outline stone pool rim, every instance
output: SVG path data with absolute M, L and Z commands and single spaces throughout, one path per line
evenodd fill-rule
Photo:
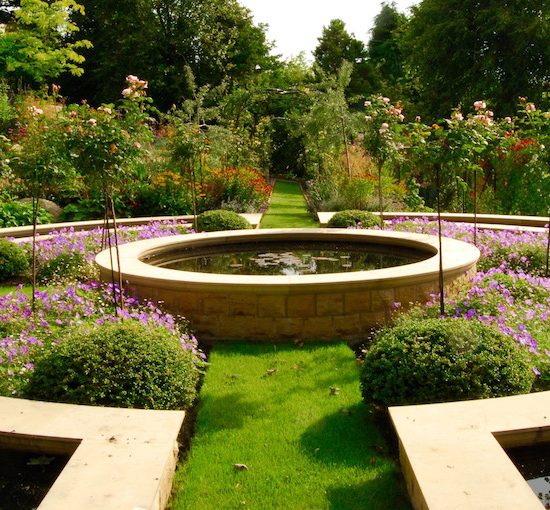
M 197 286 L 220 290 L 227 286 L 236 291 L 240 288 L 253 289 L 260 293 L 263 289 L 287 291 L 320 287 L 351 287 L 369 285 L 384 288 L 388 280 L 402 284 L 414 284 L 432 280 L 439 273 L 438 238 L 430 235 L 390 231 L 342 229 L 302 229 L 242 230 L 180 235 L 138 241 L 121 245 L 119 251 L 122 270 L 122 278 L 132 284 L 160 285 L 164 288 L 171 289 L 184 287 L 191 289 Z M 235 275 L 182 271 L 154 266 L 142 260 L 181 247 L 221 245 L 259 241 L 273 242 L 278 240 L 285 241 L 299 240 L 303 241 L 358 242 L 408 248 L 431 253 L 431 257 L 418 262 L 383 269 L 314 275 Z M 480 252 L 475 246 L 455 239 L 443 238 L 443 267 L 445 278 L 457 276 L 469 270 L 479 260 Z M 105 281 L 111 271 L 110 250 L 104 250 L 95 257 Z M 116 257 L 113 257 L 114 269 L 118 271 Z
M 421 234 L 370 230 L 336 229 L 267 229 L 193 234 L 126 243 L 120 247 L 121 275 L 128 291 L 140 298 L 162 303 L 164 308 L 172 314 L 184 316 L 203 344 L 243 340 L 278 342 L 299 341 L 328 341 L 341 340 L 352 343 L 361 342 L 373 328 L 387 324 L 398 301 L 404 310 L 416 302 L 425 303 L 438 290 L 439 270 L 438 237 Z M 168 252 L 180 245 L 232 244 L 254 240 L 286 241 L 294 239 L 302 241 L 322 240 L 375 243 L 423 250 L 432 256 L 422 261 L 388 268 L 352 272 L 311 275 L 234 275 L 180 271 L 146 264 L 141 259 L 164 251 Z M 474 274 L 480 253 L 477 248 L 462 241 L 445 238 L 443 242 L 444 285 L 446 292 Z M 96 257 L 103 282 L 112 281 L 109 251 L 103 251 Z M 112 256 L 117 280 L 116 256 Z

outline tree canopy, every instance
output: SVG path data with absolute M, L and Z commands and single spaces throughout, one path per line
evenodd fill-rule
M 111 101 L 119 97 L 123 78 L 126 74 L 136 74 L 148 80 L 151 95 L 160 107 L 167 107 L 190 96 L 183 69 L 187 66 L 192 70 L 199 86 L 206 84 L 217 85 L 225 81 L 240 80 L 254 71 L 256 67 L 269 67 L 269 50 L 263 27 L 254 25 L 250 13 L 235 0 L 121 0 L 114 2 L 107 0 L 82 0 L 88 12 L 77 20 L 83 35 L 95 45 L 86 53 L 85 79 L 71 83 L 71 88 L 78 87 L 76 94 L 90 98 L 94 102 Z
M 3 2 L 4 13 L 13 13 L 12 21 L 8 26 L 7 32 L 0 37 L 0 75 L 4 78 L 21 79 L 26 84 L 41 84 L 67 71 L 77 76 L 83 73 L 81 65 L 85 59 L 80 52 L 83 48 L 90 48 L 90 42 L 77 36 L 72 42 L 67 42 L 65 36 L 78 32 L 78 27 L 69 18 L 76 12 L 84 14 L 83 6 L 72 0 L 58 0 L 49 2 L 40 0 L 21 0 L 20 6 L 12 11 Z
M 374 70 L 367 59 L 367 50 L 363 42 L 355 38 L 353 34 L 347 32 L 344 21 L 338 19 L 332 19 L 328 27 L 324 27 L 318 44 L 314 52 L 315 62 L 321 70 L 330 75 L 337 75 L 345 61 L 354 65 L 347 90 L 348 94 L 359 94 L 364 95 L 371 92 L 375 86 Z
M 459 104 L 469 105 L 479 99 L 486 99 L 499 114 L 507 114 L 513 111 L 519 96 L 527 96 L 537 101 L 550 80 L 550 10 L 548 2 L 539 0 L 494 0 L 483 2 L 476 0 L 425 0 L 413 8 L 406 35 L 406 45 L 407 59 L 418 79 L 420 100 L 423 110 L 434 117 L 440 116 Z

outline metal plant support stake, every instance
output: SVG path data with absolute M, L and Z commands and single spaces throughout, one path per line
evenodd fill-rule
M 379 166 L 378 171 L 378 194 L 379 206 L 380 222 L 380 226 L 381 230 L 384 230 L 384 224 L 383 205 L 382 182 L 382 167 L 384 163 L 383 160 L 382 162 Z
M 438 228 L 439 252 L 439 291 L 440 311 L 440 315 L 445 316 L 444 291 L 443 264 L 442 243 L 441 211 L 440 202 L 440 170 L 441 164 L 436 164 L 436 176 L 437 198 L 437 206 Z
M 549 265 L 550 257 L 550 212 L 549 210 L 548 227 L 547 245 L 546 250 L 546 260 L 545 275 L 546 277 L 550 277 Z
M 477 171 L 474 167 L 474 196 L 473 194 L 474 202 L 473 206 L 474 210 L 474 244 L 477 248 Z

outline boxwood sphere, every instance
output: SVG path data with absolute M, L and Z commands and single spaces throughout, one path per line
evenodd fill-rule
M 410 319 L 392 327 L 388 327 L 379 331 L 375 338 L 375 342 L 366 354 L 361 373 L 361 386 L 363 398 L 366 403 L 393 405 L 425 403 L 493 397 L 530 392 L 535 377 L 530 365 L 528 353 L 512 339 L 497 330 L 478 321 L 469 321 L 465 319 Z
M 195 399 L 198 374 L 193 354 L 183 349 L 178 337 L 165 328 L 151 328 L 135 320 L 130 319 L 119 322 L 107 323 L 87 331 L 84 325 L 74 330 L 47 354 L 36 360 L 35 367 L 23 395 L 33 399 L 80 404 L 153 409 L 182 409 L 190 406 Z
M 4 239 L 0 239 L 0 281 L 8 280 L 19 275 L 29 268 L 29 264 L 26 255 L 20 246 L 13 242 L 8 241 Z
M 251 227 L 250 223 L 236 212 L 224 210 L 212 210 L 200 214 L 197 218 L 197 224 L 198 230 L 208 232 L 230 230 L 250 229 Z
M 378 217 L 367 211 L 357 210 L 343 210 L 335 213 L 329 221 L 328 223 L 328 227 L 335 228 L 343 228 L 354 227 L 359 223 L 361 223 L 362 228 L 370 228 L 380 224 Z

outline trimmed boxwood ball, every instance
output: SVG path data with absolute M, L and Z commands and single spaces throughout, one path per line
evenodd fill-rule
M 371 228 L 380 224 L 378 217 L 367 211 L 357 210 L 345 210 L 343 211 L 336 212 L 328 222 L 328 227 L 333 228 L 343 228 L 354 227 L 359 223 L 361 223 L 362 228 Z
M 215 231 L 232 230 L 250 229 L 251 227 L 250 223 L 244 218 L 234 211 L 222 210 L 213 210 L 204 212 L 197 217 L 197 226 L 199 231 L 211 232 Z
M 495 329 L 479 322 L 462 319 L 409 319 L 395 326 L 385 328 L 379 331 L 371 348 L 367 351 L 361 373 L 361 386 L 364 402 L 385 406 L 437 402 L 495 397 L 529 392 L 534 381 L 534 374 L 530 365 L 528 353 L 513 340 Z
M 36 360 L 34 370 L 23 392 L 26 398 L 69 403 L 151 409 L 180 409 L 190 407 L 196 396 L 196 388 L 199 376 L 192 353 L 183 349 L 178 338 L 165 328 L 151 328 L 135 320 L 128 319 L 120 322 L 106 323 L 90 331 L 83 326 L 73 329 L 51 352 Z
M 26 255 L 18 244 L 0 238 L 0 281 L 6 281 L 19 275 L 28 269 L 29 265 Z

